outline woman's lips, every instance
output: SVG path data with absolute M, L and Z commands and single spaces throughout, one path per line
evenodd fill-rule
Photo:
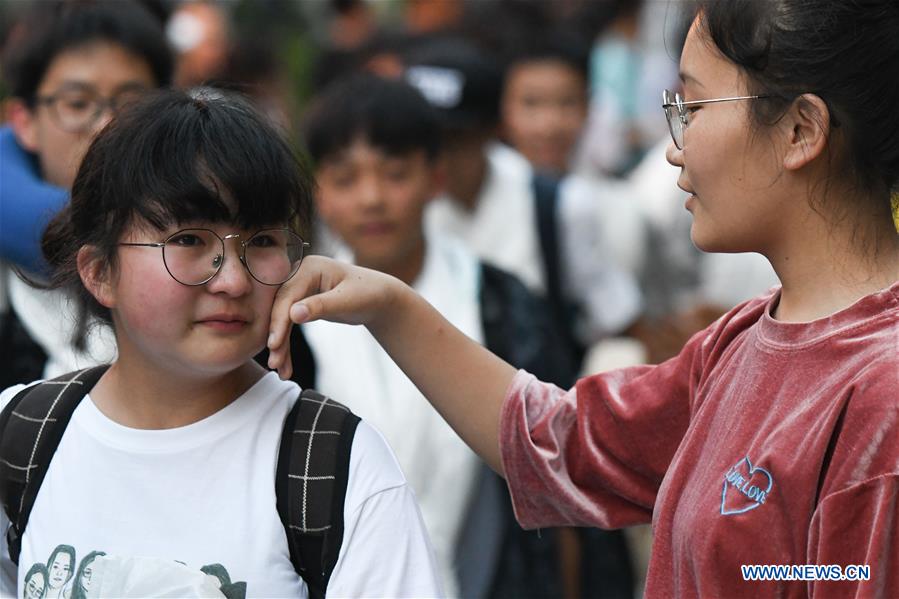
M 249 324 L 248 319 L 238 315 L 230 314 L 215 314 L 198 320 L 199 324 L 206 326 L 218 331 L 225 332 L 235 332 L 243 330 Z
M 211 320 L 204 320 L 199 323 L 220 332 L 238 332 L 243 330 L 249 324 L 245 321 L 233 321 Z
M 695 194 L 690 194 L 686 199 L 684 205 L 685 209 L 692 212 L 692 208 L 694 204 L 698 201 Z

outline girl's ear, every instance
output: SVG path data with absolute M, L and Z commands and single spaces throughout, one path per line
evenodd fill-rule
M 804 94 L 795 100 L 785 115 L 783 123 L 786 128 L 787 139 L 786 150 L 783 157 L 784 168 L 791 170 L 797 170 L 810 163 L 823 154 L 826 150 L 829 137 L 831 118 L 830 112 L 826 104 L 819 96 L 812 94 Z
M 115 299 L 114 288 L 111 282 L 111 274 L 106 263 L 101 257 L 99 250 L 96 246 L 84 246 L 79 249 L 77 256 L 77 268 L 83 284 L 92 296 L 103 306 L 110 309 L 115 308 Z

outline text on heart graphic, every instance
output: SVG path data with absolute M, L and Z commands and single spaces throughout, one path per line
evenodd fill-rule
M 743 513 L 757 508 L 765 503 L 770 495 L 773 485 L 773 477 L 768 471 L 760 467 L 753 466 L 748 455 L 728 470 L 724 477 L 720 511 L 722 515 L 730 515 Z

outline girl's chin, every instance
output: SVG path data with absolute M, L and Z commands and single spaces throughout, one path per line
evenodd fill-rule
M 697 225 L 694 215 L 694 220 L 691 229 L 691 240 L 695 247 L 701 251 L 708 253 L 713 252 L 723 252 L 728 251 L 723 248 L 720 241 Z
M 231 375 L 244 368 L 252 368 L 254 357 L 263 349 L 264 344 L 260 343 L 249 350 L 244 349 L 243 351 L 209 353 L 185 362 L 186 370 L 202 377 L 217 377 Z
M 735 239 L 720 235 L 713 231 L 708 231 L 698 227 L 694 221 L 691 231 L 691 240 L 694 246 L 699 250 L 705 253 L 740 253 L 758 251 L 751 247 L 747 247 L 742 244 L 735 243 Z

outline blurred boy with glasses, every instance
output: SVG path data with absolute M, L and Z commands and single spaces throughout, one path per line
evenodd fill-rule
M 114 113 L 147 90 L 170 83 L 173 61 L 160 22 L 133 0 L 98 0 L 79 2 L 38 2 L 8 36 L 3 57 L 4 83 L 11 97 L 7 103 L 8 125 L 0 129 L 0 223 L 0 257 L 5 263 L 0 269 L 0 337 L 4 367 L 0 383 L 9 385 L 82 367 L 109 357 L 112 347 L 110 341 L 83 335 L 79 348 L 68 342 L 72 332 L 71 315 L 56 294 L 30 289 L 9 272 L 10 265 L 40 279 L 45 269 L 39 241 L 44 226 L 65 202 L 80 161 L 92 139 Z

